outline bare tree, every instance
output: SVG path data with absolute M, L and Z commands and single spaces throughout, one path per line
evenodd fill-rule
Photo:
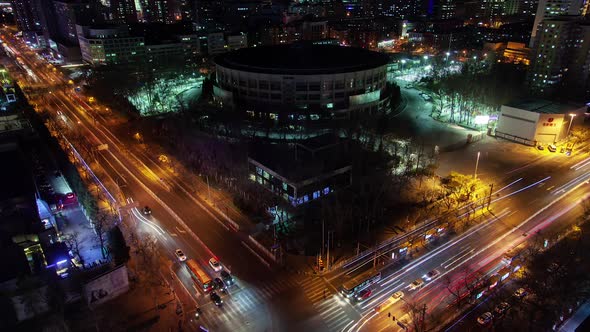
M 91 225 L 101 250 L 102 255 L 103 259 L 107 259 L 107 253 L 106 242 L 107 234 L 113 225 L 113 217 L 110 213 L 103 211 L 98 211 L 92 219 L 91 221 Z
M 84 259 L 81 254 L 82 246 L 80 239 L 80 233 L 77 231 L 72 231 L 74 232 L 64 234 L 63 238 L 68 248 L 72 253 L 73 255 L 78 257 L 80 264 L 84 265 Z

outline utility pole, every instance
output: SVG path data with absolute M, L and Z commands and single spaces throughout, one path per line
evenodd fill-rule
M 493 188 L 494 184 L 492 182 L 490 185 L 490 193 L 488 199 L 487 209 L 489 210 L 489 207 L 491 203 Z
M 323 256 L 325 248 L 325 232 L 324 234 L 325 228 L 325 220 L 326 219 L 322 218 L 322 242 L 321 255 Z
M 328 272 L 330 269 L 330 231 L 328 231 L 327 248 L 326 265 Z

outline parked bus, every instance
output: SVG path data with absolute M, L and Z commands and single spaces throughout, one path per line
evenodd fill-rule
M 204 292 L 208 292 L 212 290 L 213 283 L 211 278 L 199 265 L 199 264 L 192 259 L 186 260 L 186 267 L 193 280 L 202 288 Z
M 517 246 L 512 248 L 505 253 L 503 257 L 502 262 L 506 264 L 506 265 L 510 265 L 517 259 L 521 257 L 521 255 L 524 255 L 527 246 L 526 242 L 523 242 Z
M 381 279 L 381 271 L 370 270 L 365 272 L 358 276 L 352 279 L 345 282 L 342 286 L 341 292 L 346 298 L 350 298 L 356 293 L 364 289 L 377 282 Z

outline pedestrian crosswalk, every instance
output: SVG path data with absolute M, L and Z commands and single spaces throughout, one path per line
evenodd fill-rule
M 352 320 L 344 309 L 344 307 L 348 305 L 337 292 L 337 291 L 330 287 L 328 285 L 323 278 L 310 276 L 300 281 L 299 283 L 304 293 L 317 311 L 329 331 L 342 331 Z
M 219 307 L 209 304 L 203 309 L 204 313 L 199 323 L 206 325 L 210 331 L 253 331 L 258 329 L 257 324 L 265 325 L 264 321 L 256 321 L 261 317 L 266 317 L 270 315 L 269 300 L 289 290 L 299 286 L 294 277 L 284 277 L 259 285 L 247 285 L 239 282 L 230 288 L 227 295 L 221 294 L 224 302 L 223 306 Z

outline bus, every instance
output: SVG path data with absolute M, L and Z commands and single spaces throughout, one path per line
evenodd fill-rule
M 524 254 L 527 245 L 526 242 L 523 242 L 517 246 L 512 248 L 505 253 L 503 257 L 502 262 L 507 265 L 511 265 L 516 259 L 520 258 L 520 256 Z
M 188 271 L 195 283 L 202 287 L 203 291 L 207 293 L 212 290 L 213 283 L 210 277 L 199 265 L 199 264 L 192 259 L 186 260 L 186 267 Z
M 350 298 L 356 293 L 364 289 L 377 282 L 381 279 L 381 271 L 370 270 L 365 272 L 358 276 L 352 279 L 345 282 L 342 286 L 341 292 L 346 298 Z

